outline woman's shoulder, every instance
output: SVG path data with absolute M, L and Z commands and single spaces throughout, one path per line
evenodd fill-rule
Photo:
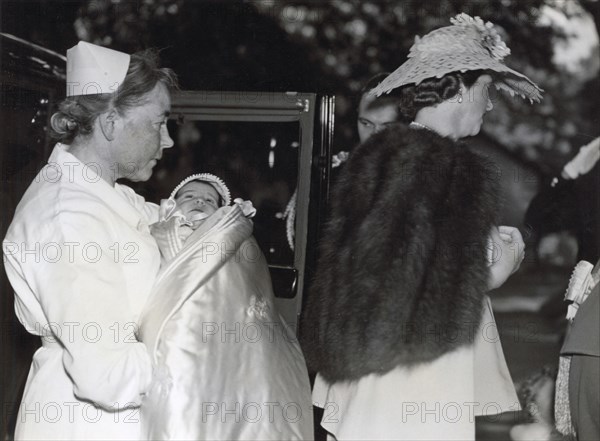
M 56 235 L 58 230 L 62 229 L 65 224 L 80 223 L 84 226 L 93 223 L 105 223 L 110 222 L 110 210 L 106 202 L 96 195 L 88 192 L 78 186 L 68 182 L 61 181 L 51 182 L 47 180 L 34 180 L 19 203 L 8 231 L 7 238 L 27 237 L 34 235 L 39 241 L 47 235 L 51 237 Z
M 115 183 L 115 190 L 131 204 L 149 224 L 157 222 L 159 215 L 159 206 L 154 203 L 146 201 L 144 197 L 135 192 L 131 187 L 123 184 Z
M 124 197 L 134 206 L 137 208 L 142 207 L 146 202 L 145 198 L 137 193 L 130 187 L 126 185 L 118 183 L 115 183 L 115 190 Z
M 384 130 L 373 135 L 358 147 L 352 156 L 377 156 L 398 157 L 424 155 L 429 153 L 432 150 L 442 150 L 450 156 L 457 147 L 457 143 L 449 138 L 445 138 L 430 130 L 414 128 L 404 123 L 399 122 L 390 126 Z

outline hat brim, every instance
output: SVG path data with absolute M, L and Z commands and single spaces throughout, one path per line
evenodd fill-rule
M 427 58 L 426 62 L 419 57 L 411 57 L 403 64 L 382 81 L 379 85 L 372 89 L 368 94 L 380 96 L 397 88 L 412 84 L 418 85 L 423 81 L 430 78 L 440 78 L 447 74 L 454 72 L 463 72 L 477 70 L 487 70 L 500 75 L 493 75 L 493 79 L 497 88 L 505 90 L 513 96 L 516 94 L 533 102 L 541 100 L 543 90 L 526 76 L 510 68 L 503 63 L 492 58 L 482 59 L 475 59 L 467 57 L 456 57 L 456 55 L 441 55 L 432 60 Z

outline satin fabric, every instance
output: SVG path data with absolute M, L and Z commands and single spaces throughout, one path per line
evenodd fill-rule
M 246 219 L 238 206 L 222 208 L 189 237 L 180 253 L 162 269 L 141 321 L 140 336 L 149 348 L 155 363 L 154 380 L 141 410 L 145 436 L 150 439 L 238 440 L 313 439 L 312 408 L 308 376 L 303 356 L 293 333 L 275 310 L 271 282 L 266 261 L 253 237 L 251 220 Z
M 321 426 L 339 440 L 430 440 L 437 439 L 466 441 L 475 439 L 475 417 L 496 415 L 503 412 L 520 410 L 520 404 L 503 353 L 489 297 L 485 295 L 481 322 L 472 346 L 457 349 L 431 362 L 410 369 L 399 367 L 383 375 L 368 375 L 355 382 L 328 384 L 318 374 L 313 391 L 313 403 L 324 410 Z
M 68 146 L 57 144 L 46 165 L 35 178 L 20 202 L 4 242 L 6 272 L 14 289 L 16 315 L 28 332 L 42 337 L 42 347 L 34 354 L 16 422 L 15 440 L 136 439 L 140 438 L 139 405 L 151 381 L 152 364 L 146 347 L 135 339 L 136 324 L 159 270 L 160 254 L 147 225 L 158 220 L 158 207 L 145 201 L 130 188 L 119 184 L 112 186 L 102 179 L 95 164 L 84 164 L 68 152 Z

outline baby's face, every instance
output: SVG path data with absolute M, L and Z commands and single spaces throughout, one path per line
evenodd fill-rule
M 191 181 L 182 187 L 178 192 L 175 198 L 177 207 L 189 221 L 194 214 L 203 213 L 210 215 L 214 213 L 219 207 L 219 194 L 213 186 L 205 182 L 197 181 Z

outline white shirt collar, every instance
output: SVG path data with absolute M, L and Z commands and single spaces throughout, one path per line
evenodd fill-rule
M 126 197 L 123 191 L 118 188 L 120 184 L 111 185 L 101 177 L 102 170 L 98 164 L 94 163 L 83 163 L 68 151 L 68 146 L 61 143 L 57 143 L 52 152 L 49 158 L 44 178 L 51 182 L 59 182 L 73 184 L 85 188 L 87 192 L 94 194 L 121 216 L 129 224 L 137 228 L 142 220 L 141 214 Z

